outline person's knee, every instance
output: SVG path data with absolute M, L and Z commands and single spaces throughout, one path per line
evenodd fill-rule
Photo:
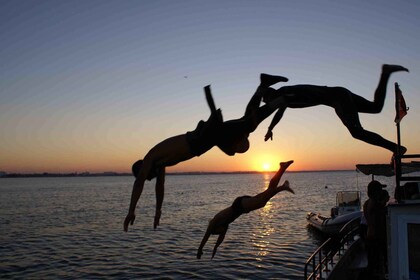
M 353 125 L 346 125 L 349 130 L 349 131 L 353 138 L 358 139 L 363 139 L 365 135 L 365 130 L 360 126 L 352 124 Z
M 261 89 L 262 93 L 262 99 L 264 103 L 268 103 L 274 100 L 278 95 L 276 90 L 270 87 L 269 88 L 263 89 Z
M 370 113 L 375 114 L 377 114 L 381 112 L 383 108 L 383 104 L 381 105 L 382 104 L 377 104 L 373 103 L 373 105 L 371 107 Z

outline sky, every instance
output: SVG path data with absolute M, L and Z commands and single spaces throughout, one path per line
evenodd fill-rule
M 382 63 L 399 64 L 408 68 L 410 73 L 399 72 L 392 75 L 388 85 L 387 98 L 381 114 L 359 114 L 364 128 L 375 132 L 392 141 L 396 141 L 394 82 L 399 82 L 409 110 L 401 125 L 401 138 L 409 153 L 420 153 L 420 78 L 420 16 L 420 2 L 416 0 L 398 1 L 377 0 L 369 1 L 270 1 L 264 0 L 216 1 L 110 1 L 102 0 L 44 1 L 40 0 L 12 1 L 0 0 L 0 170 L 10 173 L 130 171 L 132 163 L 141 158 L 155 145 L 166 138 L 193 130 L 199 120 L 206 120 L 210 113 L 204 97 L 203 87 L 210 84 L 217 107 L 221 108 L 225 120 L 241 118 L 247 103 L 258 85 L 260 73 L 278 74 L 290 78 L 285 85 L 304 84 L 342 86 L 371 101 L 379 79 Z M 239 171 L 277 169 L 279 162 L 293 159 L 295 163 L 290 170 L 313 170 L 354 169 L 356 163 L 389 163 L 392 153 L 353 138 L 330 107 L 318 106 L 304 109 L 288 109 L 280 123 L 275 127 L 273 141 L 263 142 L 271 118 L 266 119 L 249 138 L 251 146 L 247 153 L 228 157 L 216 147 L 205 154 L 167 169 L 171 172 L 206 171 Z

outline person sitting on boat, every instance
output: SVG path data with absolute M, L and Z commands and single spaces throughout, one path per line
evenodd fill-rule
M 218 247 L 223 241 L 228 230 L 229 225 L 241 215 L 264 207 L 269 200 L 278 193 L 282 191 L 287 191 L 294 194 L 294 191 L 290 187 L 288 181 L 285 181 L 280 187 L 278 184 L 282 176 L 286 170 L 294 161 L 289 161 L 280 163 L 280 168 L 270 181 L 268 188 L 263 192 L 254 196 L 242 196 L 236 198 L 231 206 L 221 211 L 213 217 L 210 221 L 204 236 L 198 249 L 197 258 L 200 259 L 203 253 L 203 248 L 211 234 L 212 235 L 219 235 L 213 250 L 212 259 L 215 255 Z
M 347 89 L 342 87 L 333 87 L 310 85 L 303 85 L 285 86 L 278 89 L 269 88 L 263 99 L 264 102 L 271 102 L 276 99 L 280 99 L 283 101 L 278 103 L 278 109 L 272 120 L 265 137 L 265 141 L 273 138 L 273 129 L 281 119 L 284 113 L 287 108 L 303 108 L 320 105 L 325 105 L 334 108 L 336 113 L 353 137 L 373 145 L 379 146 L 389 150 L 394 154 L 397 152 L 397 144 L 385 139 L 379 135 L 363 128 L 359 119 L 359 113 L 365 113 L 376 114 L 381 112 L 384 104 L 386 94 L 387 84 L 391 74 L 395 72 L 402 71 L 408 72 L 407 68 L 397 65 L 388 65 L 383 65 L 379 83 L 374 95 L 374 100 L 370 101 L 360 96 L 353 93 Z M 401 147 L 400 154 L 406 153 L 406 147 Z
M 132 226 L 135 219 L 135 208 L 140 197 L 146 180 L 151 180 L 156 178 L 156 206 L 154 222 L 154 229 L 159 225 L 164 194 L 165 167 L 172 166 L 200 155 L 217 146 L 226 154 L 232 156 L 236 153 L 245 153 L 249 148 L 249 144 L 248 137 L 264 119 L 274 112 L 273 107 L 266 104 L 260 107 L 261 101 L 266 88 L 276 83 L 288 81 L 286 77 L 268 75 L 264 73 L 260 75 L 260 84 L 247 106 L 244 116 L 239 119 L 222 122 L 223 121 L 220 109 L 216 110 L 209 88 L 206 88 L 206 97 L 212 113 L 206 122 L 200 121 L 195 130 L 187 133 L 171 137 L 155 145 L 146 155 L 143 159 L 138 161 L 133 164 L 132 169 L 133 174 L 136 178 L 133 186 L 128 213 L 123 224 L 124 231 L 127 231 L 130 223 Z

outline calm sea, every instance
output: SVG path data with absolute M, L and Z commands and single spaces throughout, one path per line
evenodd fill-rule
M 123 232 L 122 226 L 128 207 L 133 181 L 133 177 L 96 177 L 0 179 L 0 277 L 23 279 L 101 279 L 105 278 L 120 279 L 301 279 L 305 260 L 324 239 L 307 227 L 305 217 L 308 210 L 329 214 L 329 210 L 335 203 L 335 192 L 342 190 L 361 190 L 366 201 L 365 187 L 371 178 L 352 171 L 342 172 L 319 172 L 285 173 L 282 181 L 289 180 L 297 195 L 282 192 L 276 196 L 263 208 L 240 217 L 230 226 L 229 231 L 215 258 L 211 261 L 211 253 L 215 240 L 215 236 L 210 237 L 201 260 L 196 260 L 196 252 L 209 220 L 219 211 L 229 206 L 238 195 L 254 195 L 264 190 L 268 184 L 272 174 L 167 175 L 165 198 L 160 228 L 153 230 L 153 218 L 155 206 L 154 181 L 147 183 L 137 208 L 135 225 L 130 227 L 128 233 Z M 381 178 L 382 183 L 394 186 L 393 178 Z

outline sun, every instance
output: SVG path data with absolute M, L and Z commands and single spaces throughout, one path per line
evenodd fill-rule
M 265 171 L 270 171 L 271 169 L 271 164 L 267 162 L 266 162 L 262 164 L 262 170 Z
M 259 154 L 253 161 L 253 170 L 255 170 L 259 172 L 266 172 L 264 173 L 272 172 L 278 169 L 276 167 L 278 159 L 273 156 L 274 155 L 268 154 Z

